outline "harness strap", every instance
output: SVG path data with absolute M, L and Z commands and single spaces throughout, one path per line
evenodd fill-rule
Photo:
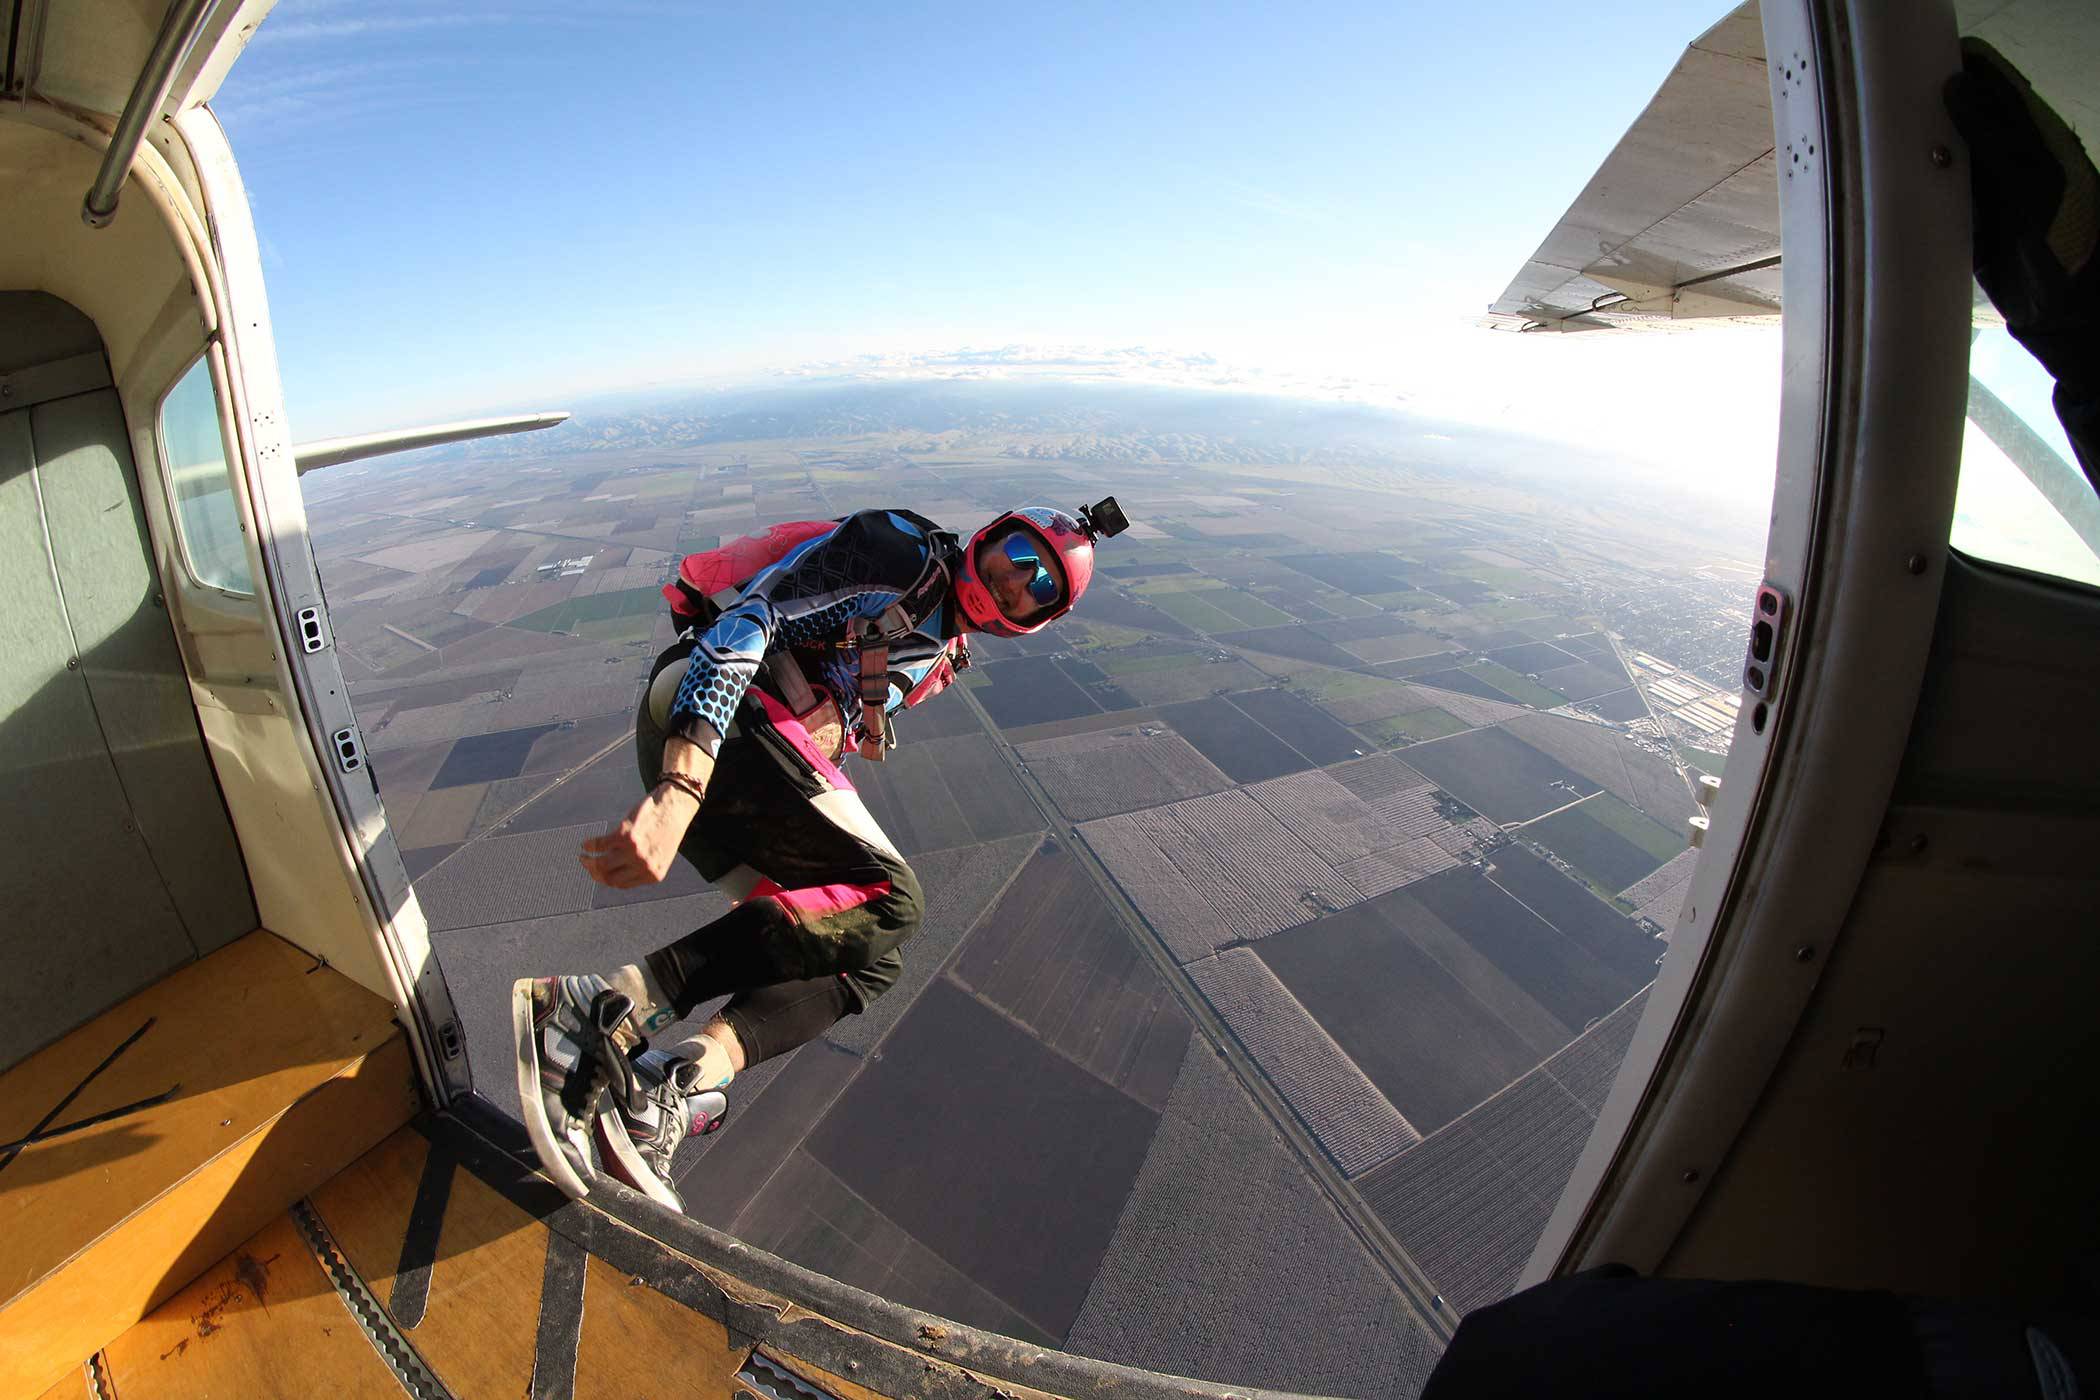
M 892 736 L 888 714 L 889 680 L 889 642 L 883 625 L 888 619 L 887 611 L 882 621 L 864 620 L 856 625 L 860 641 L 860 691 L 862 715 L 859 751 L 864 758 L 878 762 L 885 760 Z

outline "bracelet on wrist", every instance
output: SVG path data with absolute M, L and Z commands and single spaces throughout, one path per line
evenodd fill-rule
M 689 775 L 678 773 L 665 773 L 659 778 L 658 787 L 668 786 L 685 793 L 693 798 L 696 803 L 705 803 L 705 787 Z

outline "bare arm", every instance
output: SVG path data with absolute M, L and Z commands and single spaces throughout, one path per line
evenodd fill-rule
M 578 859 L 592 879 L 611 888 L 628 889 L 661 882 L 669 872 L 683 837 L 699 809 L 699 801 L 684 785 L 667 780 L 674 774 L 685 778 L 704 792 L 715 763 L 704 747 L 674 735 L 665 744 L 662 771 L 667 778 L 645 794 L 632 810 L 605 834 L 584 840 Z

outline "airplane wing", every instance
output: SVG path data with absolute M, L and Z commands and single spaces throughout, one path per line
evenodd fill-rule
M 1780 166 L 1790 153 L 1775 150 L 1766 59 L 1758 4 L 1748 0 L 1693 42 L 1650 102 L 1544 241 L 1490 308 L 1490 323 L 1506 329 L 1570 331 L 1634 327 L 1698 318 L 1776 316 L 1780 306 Z
M 1817 154 L 1775 145 L 1767 61 L 1758 0 L 1746 0 L 1691 44 L 1649 104 L 1488 312 L 1489 325 L 1517 331 L 1571 331 L 1658 327 L 1697 321 L 1756 319 L 1778 314 L 1781 300 L 1779 190 L 1795 166 Z M 1954 0 L 1961 29 L 1993 42 L 2090 145 L 2100 131 L 2100 110 L 2090 100 L 2086 76 L 2100 60 L 2091 28 L 2079 18 L 2090 0 Z M 1979 324 L 2000 320 L 1979 291 L 1976 311 Z
M 465 421 L 299 443 L 293 448 L 298 474 L 303 475 L 314 470 L 378 456 L 494 436 L 548 429 L 567 421 L 569 413 L 560 411 Z

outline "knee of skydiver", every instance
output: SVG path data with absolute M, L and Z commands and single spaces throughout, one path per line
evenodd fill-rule
M 916 932 L 924 918 L 924 900 L 923 891 L 914 871 L 907 865 L 900 865 L 892 878 L 887 922 L 896 930 L 896 941 L 892 946 L 900 945 Z

